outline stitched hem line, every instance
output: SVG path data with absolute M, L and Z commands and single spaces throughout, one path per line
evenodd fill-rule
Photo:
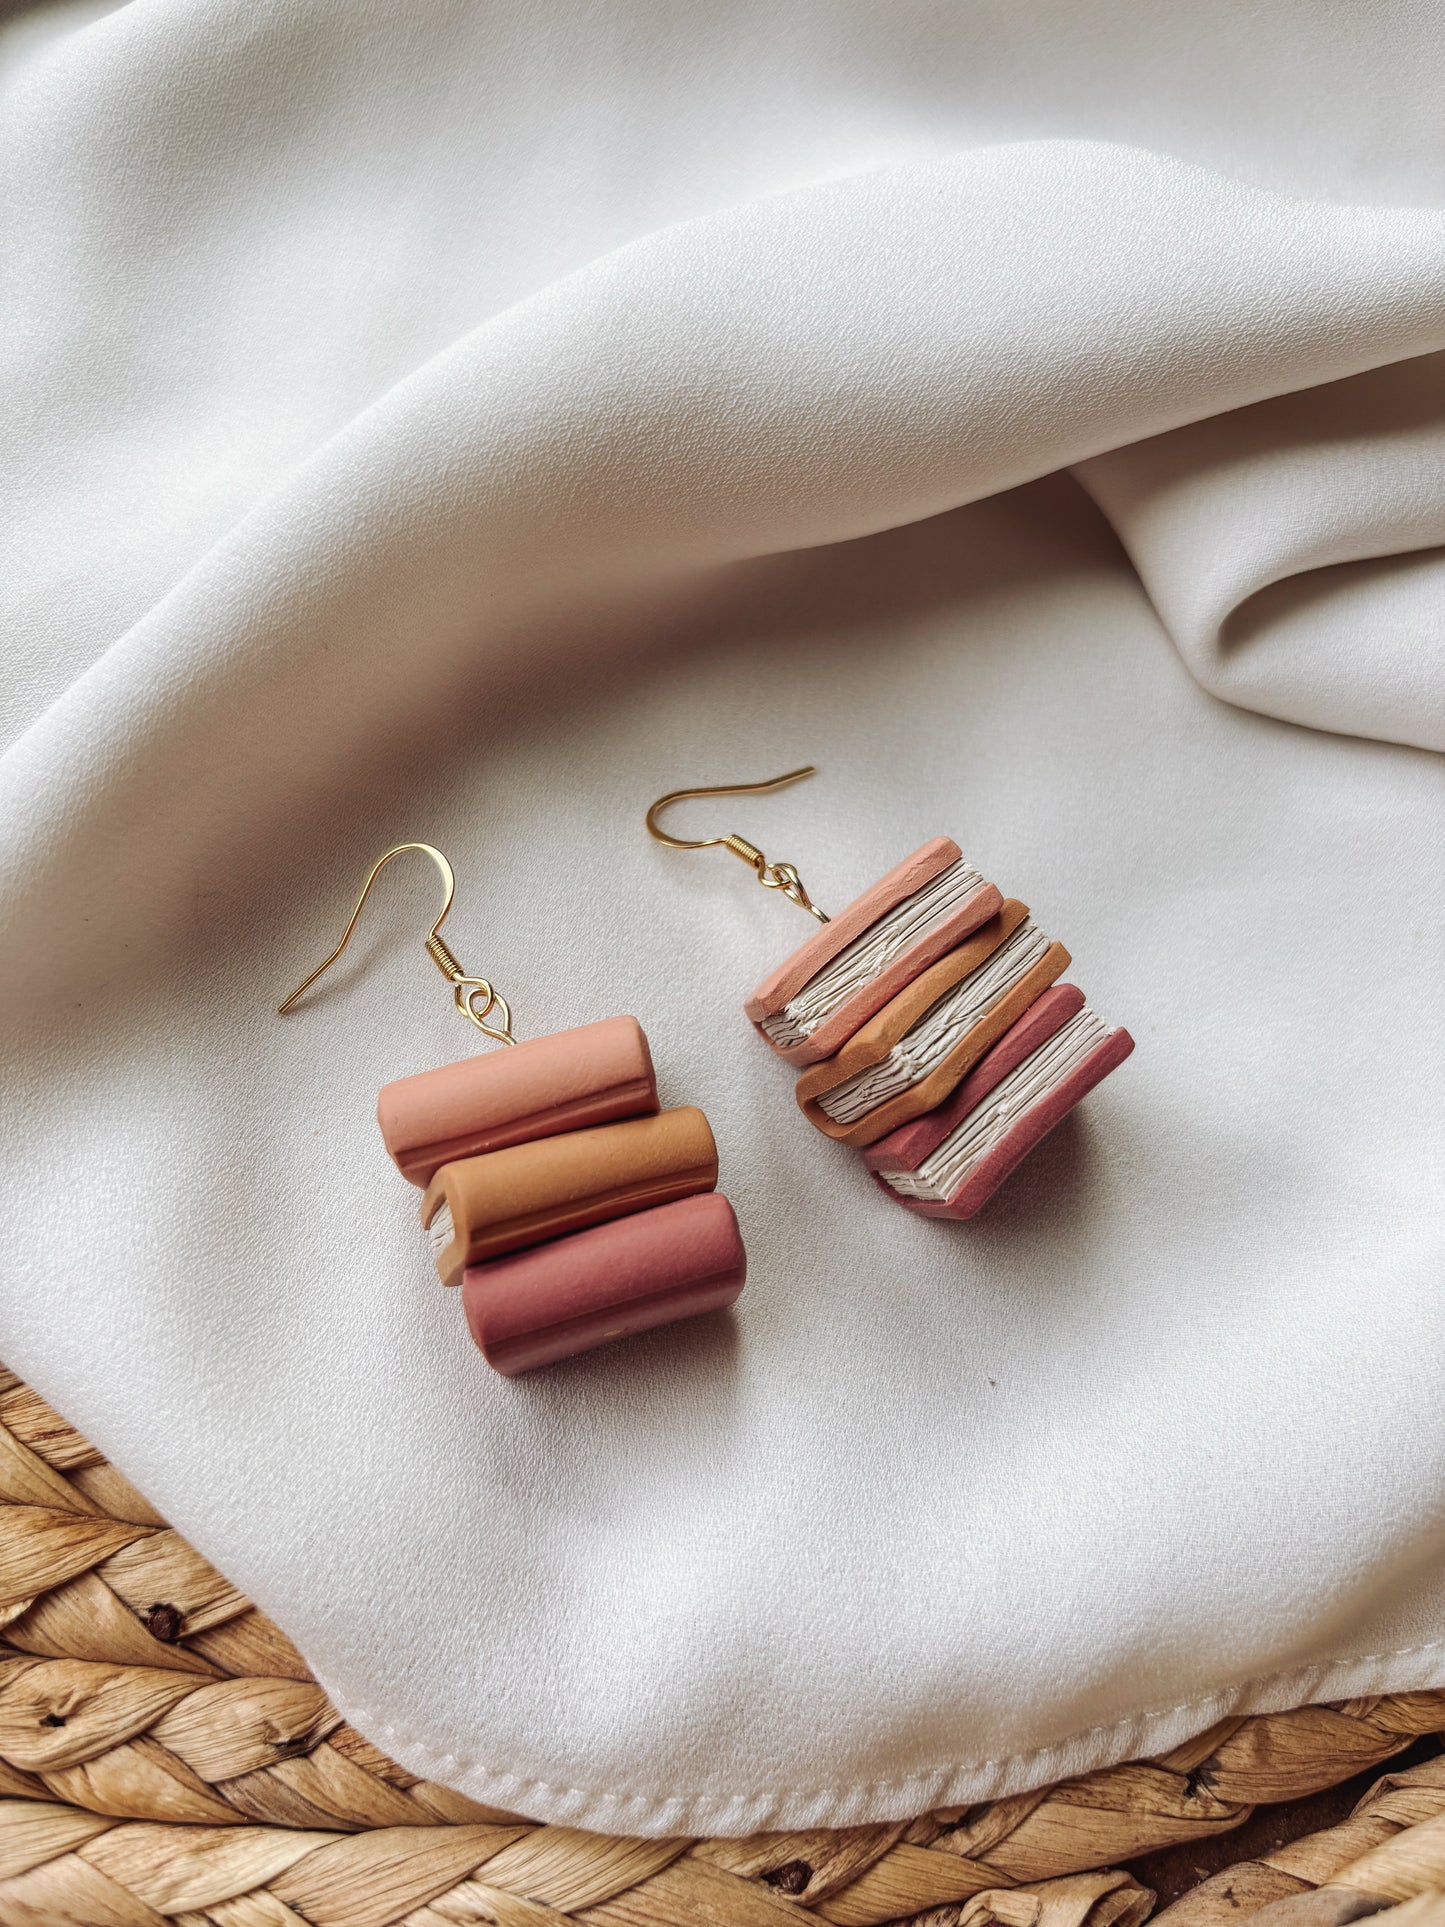
M 374 1716 L 320 1679 L 334 1703 L 350 1723 L 405 1767 L 487 1804 L 516 1811 L 543 1822 L 635 1835 L 742 1835 L 762 1830 L 844 1826 L 905 1819 L 930 1808 L 1000 1798 L 1128 1759 L 1167 1750 L 1226 1716 L 1287 1710 L 1324 1699 L 1445 1686 L 1445 1639 L 1425 1644 L 1262 1676 L 1193 1700 L 1146 1710 L 1079 1731 L 1041 1749 L 919 1769 L 903 1777 L 818 1789 L 786 1787 L 750 1792 L 671 1793 L 575 1786 L 509 1773 L 435 1748 L 399 1724 Z

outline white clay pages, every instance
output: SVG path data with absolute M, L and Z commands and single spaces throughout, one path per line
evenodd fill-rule
M 984 877 L 961 857 L 875 922 L 810 979 L 780 1013 L 762 1019 L 760 1026 L 771 1042 L 785 1049 L 805 1041 L 821 1023 L 911 946 L 948 917 L 964 901 L 984 884 Z
M 443 1250 L 451 1243 L 454 1233 L 454 1222 L 449 1205 L 443 1200 L 426 1227 L 429 1250 L 434 1260 L 439 1258 Z
M 851 1124 L 922 1080 L 941 1064 L 952 1049 L 1021 977 L 1046 954 L 1050 941 L 1027 916 L 1014 932 L 975 969 L 942 995 L 881 1060 L 819 1096 L 818 1103 L 829 1117 L 840 1124 Z
M 913 1171 L 881 1172 L 888 1185 L 901 1195 L 943 1204 L 956 1195 L 973 1173 L 1033 1107 L 1064 1083 L 1111 1033 L 1102 1019 L 1086 1003 L 1073 1017 L 1009 1073 Z

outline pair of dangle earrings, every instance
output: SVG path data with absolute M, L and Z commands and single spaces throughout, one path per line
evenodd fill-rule
M 694 1107 L 661 1109 L 649 1043 L 635 1017 L 618 1016 L 518 1044 L 507 1002 L 487 979 L 468 975 L 440 935 L 456 890 L 450 863 L 429 843 L 403 843 L 372 865 L 338 945 L 277 1009 L 285 1014 L 345 950 L 381 868 L 407 851 L 427 855 L 441 874 L 445 898 L 424 944 L 464 1017 L 504 1049 L 390 1082 L 377 1098 L 382 1139 L 400 1173 L 423 1190 L 421 1218 L 442 1283 L 459 1286 L 470 1334 L 494 1369 L 510 1376 L 737 1300 L 747 1273 L 736 1213 L 717 1189 L 717 1148 L 705 1115 Z M 772 862 L 739 834 L 684 840 L 661 828 L 661 812 L 685 800 L 773 791 L 816 773 L 808 765 L 764 782 L 672 791 L 647 810 L 648 833 L 673 850 L 725 847 L 822 926 L 766 978 L 743 1006 L 763 1041 L 801 1071 L 795 1094 L 804 1114 L 823 1134 L 857 1148 L 879 1186 L 915 1213 L 958 1220 L 972 1217 L 1032 1148 L 1134 1049 L 1128 1031 L 1108 1028 L 1075 986 L 1060 982 L 1071 955 L 1037 927 L 1025 903 L 1004 897 L 946 836 L 931 839 L 831 919 L 812 900 L 793 864 Z

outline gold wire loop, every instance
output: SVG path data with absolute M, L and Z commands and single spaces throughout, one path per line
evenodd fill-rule
M 454 978 L 454 1000 L 457 1010 L 486 1035 L 509 1045 L 517 1042 L 512 1032 L 511 1010 L 507 1001 L 486 979 Z M 494 1012 L 498 1014 L 498 1021 L 494 1023 L 487 1020 Z
M 455 875 L 447 858 L 433 845 L 409 841 L 389 848 L 373 865 L 363 885 L 341 937 L 334 949 L 277 1007 L 277 1014 L 285 1014 L 344 953 L 352 938 L 363 908 L 381 870 L 396 856 L 415 850 L 431 858 L 443 879 L 444 893 L 442 906 L 425 939 L 424 948 L 454 991 L 454 1002 L 458 1012 L 489 1037 L 509 1045 L 514 1044 L 510 1006 L 486 979 L 469 976 L 439 933 L 452 905 L 455 892 Z M 487 1021 L 495 1014 L 501 1022 Z
M 828 923 L 828 917 L 811 899 L 795 867 L 791 863 L 771 864 L 754 844 L 734 833 L 693 840 L 677 838 L 661 828 L 657 819 L 664 809 L 676 803 L 699 798 L 764 793 L 783 787 L 816 774 L 816 766 L 806 765 L 764 782 L 725 785 L 675 790 L 655 800 L 646 813 L 646 829 L 654 839 L 668 847 L 685 851 L 723 846 L 751 866 L 763 887 L 778 891 L 822 923 Z

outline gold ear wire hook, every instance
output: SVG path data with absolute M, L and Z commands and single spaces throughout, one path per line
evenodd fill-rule
M 277 1006 L 277 1014 L 285 1014 L 318 979 L 341 957 L 351 940 L 363 908 L 381 870 L 397 855 L 416 850 L 428 856 L 440 872 L 444 886 L 444 903 L 425 940 L 425 950 L 453 988 L 455 1008 L 487 1036 L 509 1045 L 517 1043 L 511 1029 L 511 1011 L 507 1002 L 486 979 L 468 976 L 439 933 L 451 908 L 455 892 L 455 875 L 447 858 L 433 846 L 420 842 L 408 842 L 391 847 L 372 866 L 337 945 L 314 971 Z M 499 1023 L 485 1021 L 496 1012 Z
M 675 803 L 691 799 L 770 792 L 816 774 L 816 766 L 806 765 L 764 782 L 735 784 L 676 790 L 656 799 L 646 813 L 646 826 L 652 838 L 673 849 L 691 850 L 723 846 L 751 866 L 764 888 L 781 890 L 785 896 L 824 924 L 830 920 L 812 901 L 793 864 L 771 864 L 757 847 L 735 834 L 692 840 L 680 839 L 661 829 L 657 820 L 660 812 Z

